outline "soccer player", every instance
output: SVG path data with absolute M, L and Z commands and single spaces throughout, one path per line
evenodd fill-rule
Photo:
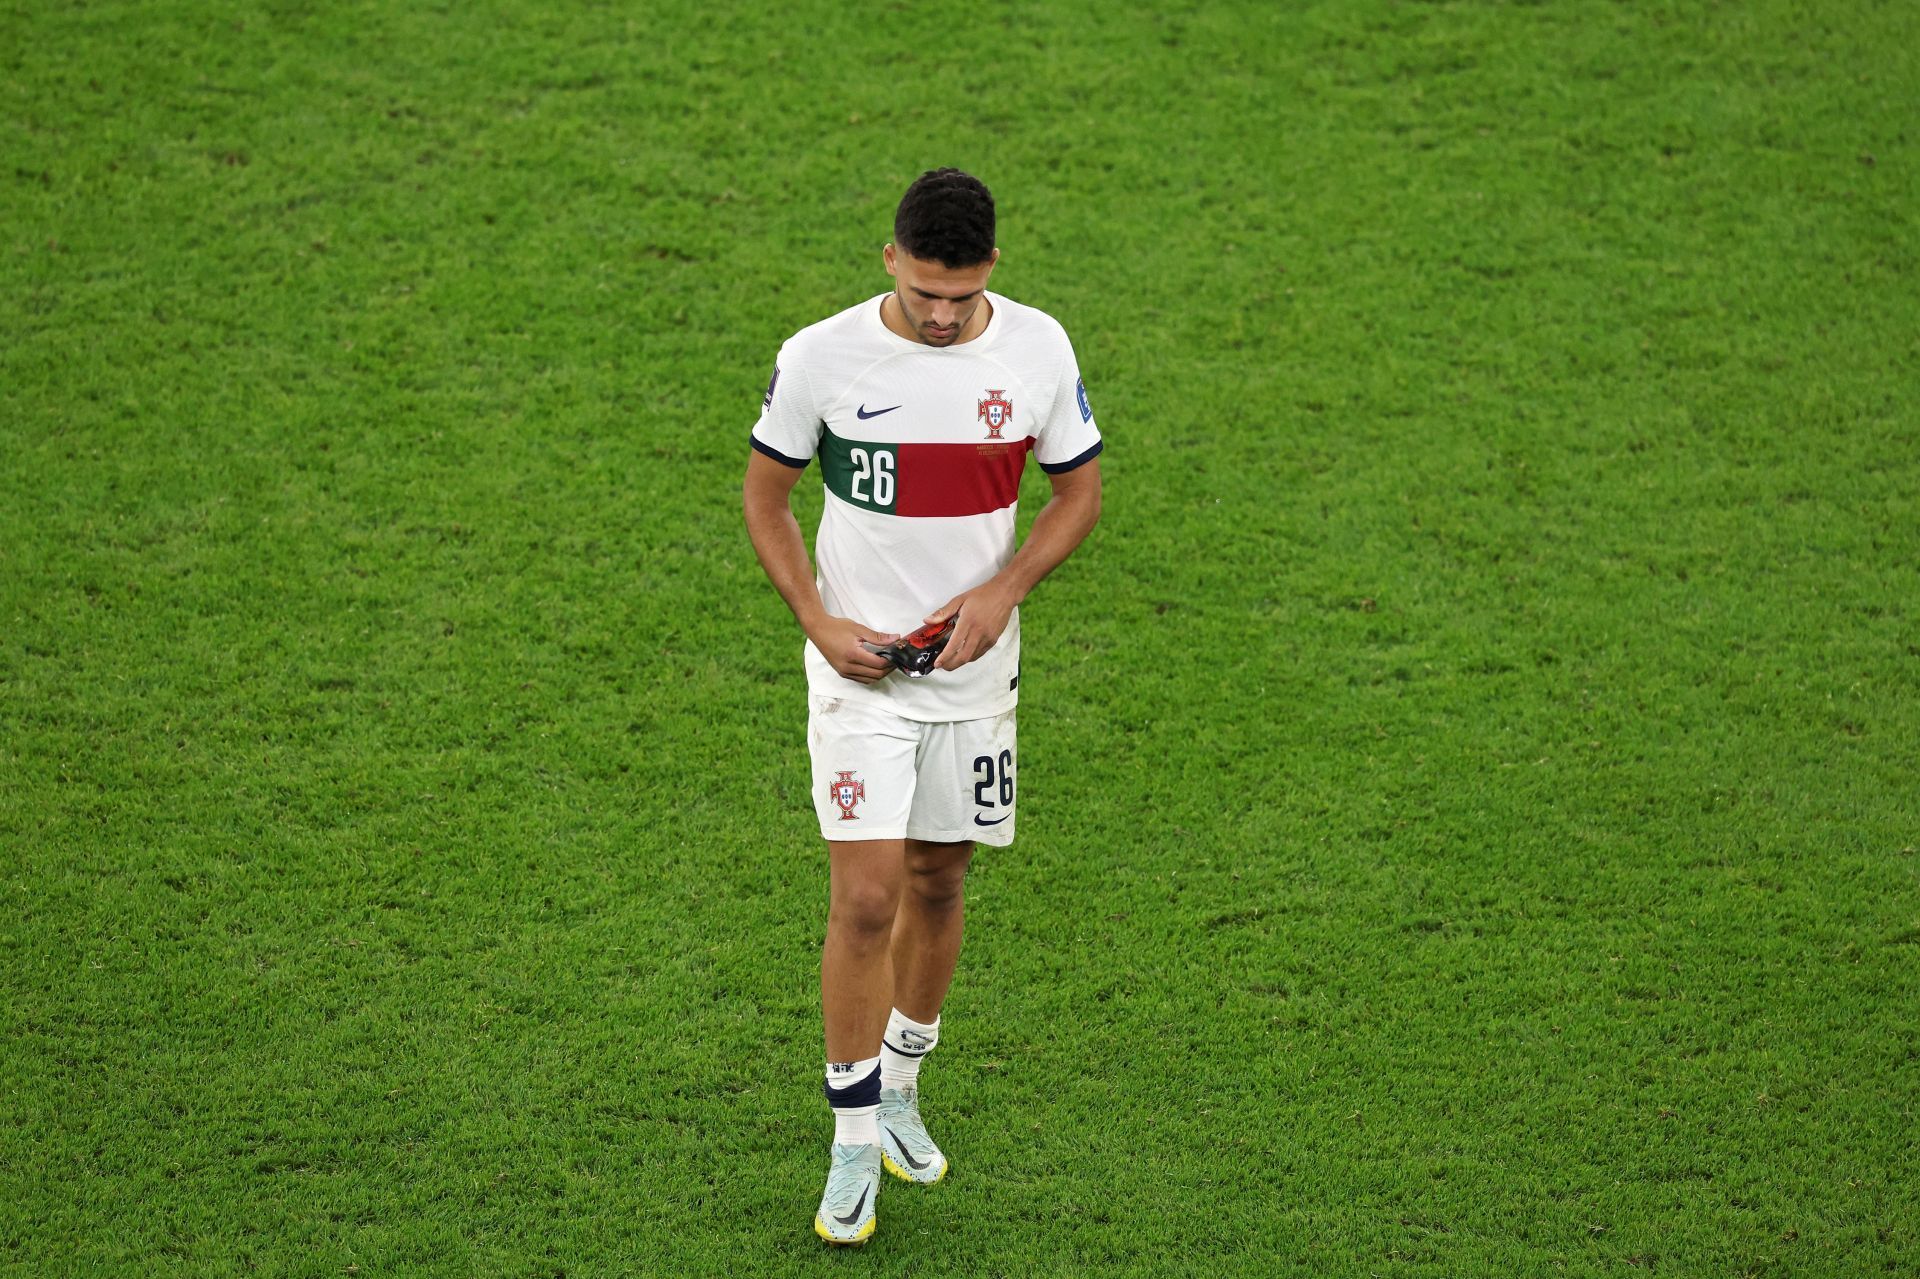
M 830 896 L 821 967 L 827 1097 L 835 1122 L 827 1184 L 813 1226 L 828 1243 L 861 1244 L 873 1234 L 881 1169 L 915 1184 L 939 1182 L 949 1163 L 920 1118 L 918 1070 L 939 1039 L 940 1014 L 962 944 L 962 881 L 977 843 L 1004 847 L 1014 838 L 1020 601 L 1088 534 L 1100 514 L 1099 434 L 1066 332 L 1048 314 L 987 291 L 997 258 L 994 199 L 978 178 L 951 168 L 926 172 L 905 191 L 883 259 L 894 288 L 800 331 L 782 346 L 752 438 L 743 496 L 745 522 L 761 564 L 805 633 L 813 803 L 829 850 Z M 871 649 L 951 618 L 954 628 L 932 671 L 913 679 Z M 816 455 L 827 494 L 815 546 L 817 579 L 788 498 Z M 1033 453 L 1053 492 L 1016 550 L 1015 509 L 1027 454 Z

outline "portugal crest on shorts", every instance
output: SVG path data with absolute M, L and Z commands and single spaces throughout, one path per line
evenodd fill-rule
M 1013 407 L 1002 389 L 988 389 L 986 398 L 978 401 L 978 418 L 988 425 L 988 439 L 996 440 L 1001 439 L 1001 428 L 1011 421 Z
M 842 810 L 840 820 L 845 821 L 857 820 L 854 810 L 856 806 L 865 796 L 864 783 L 855 779 L 851 770 L 837 770 L 838 778 L 830 783 L 828 789 L 830 801 Z

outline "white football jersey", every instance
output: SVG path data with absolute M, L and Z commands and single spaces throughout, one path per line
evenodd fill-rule
M 818 586 L 826 609 L 882 632 L 903 634 L 918 628 L 928 613 L 999 573 L 1014 557 L 1019 480 L 1029 451 L 1050 474 L 1066 472 L 1094 458 L 1103 447 L 1069 341 L 1062 327 L 1046 313 L 988 292 L 992 315 L 983 334 L 965 343 L 938 348 L 897 336 L 880 319 L 884 293 L 801 331 L 783 345 L 750 442 L 761 453 L 794 468 L 818 455 L 827 496 L 815 547 Z M 1018 701 L 1019 622 L 1017 609 L 1002 638 L 985 656 L 955 671 L 936 670 L 917 680 L 896 671 L 871 686 L 841 678 L 809 642 L 804 653 L 811 691 L 876 704 L 903 718 L 930 722 L 982 718 L 1003 713 Z

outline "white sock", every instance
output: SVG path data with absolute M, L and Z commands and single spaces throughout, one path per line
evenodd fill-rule
M 825 1092 L 835 1119 L 834 1145 L 878 1145 L 879 1137 L 876 1115 L 879 1101 L 881 1058 L 877 1056 L 856 1062 L 826 1063 Z
M 917 1079 L 922 1060 L 938 1043 L 939 1017 L 931 1023 L 918 1023 L 894 1008 L 891 1013 L 884 1036 L 880 1059 L 881 1087 L 905 1091 L 917 1088 Z

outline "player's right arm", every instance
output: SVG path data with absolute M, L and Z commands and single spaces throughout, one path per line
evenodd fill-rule
M 822 602 L 808 559 L 802 532 L 791 510 L 790 496 L 805 468 L 785 465 L 757 450 L 751 452 L 743 487 L 743 511 L 748 533 L 763 569 L 814 646 L 840 676 L 865 684 L 875 683 L 892 669 L 890 662 L 861 646 L 862 640 L 884 645 L 893 643 L 899 636 L 878 633 L 851 619 L 831 616 Z

